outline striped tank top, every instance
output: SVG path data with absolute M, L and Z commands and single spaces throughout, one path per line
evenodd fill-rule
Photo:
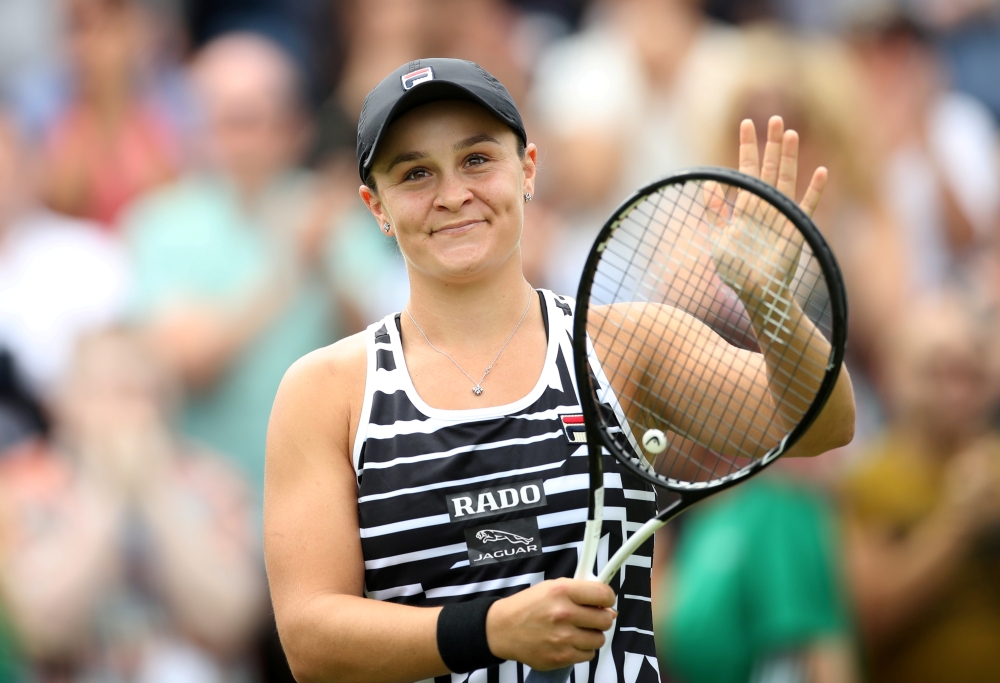
M 360 531 L 365 567 L 365 596 L 415 606 L 435 606 L 486 596 L 507 596 L 547 579 L 574 576 L 587 518 L 588 484 L 587 449 L 572 361 L 572 300 L 538 289 L 548 338 L 546 359 L 538 383 L 528 395 L 511 404 L 480 409 L 442 410 L 429 407 L 416 392 L 407 371 L 400 341 L 399 314 L 390 315 L 367 329 L 367 373 L 364 404 L 352 454 L 357 478 Z M 651 615 L 650 584 L 652 539 L 633 555 L 613 580 L 619 615 L 605 645 L 593 661 L 575 665 L 570 683 L 659 683 Z M 656 513 L 652 487 L 624 469 L 612 456 L 605 454 L 605 511 L 597 567 L 602 566 L 628 536 Z M 512 661 L 467 674 L 438 677 L 435 683 L 522 683 L 529 667 Z

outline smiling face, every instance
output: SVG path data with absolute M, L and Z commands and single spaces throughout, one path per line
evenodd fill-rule
M 386 132 L 370 175 L 376 187 L 361 186 L 361 196 L 381 226 L 388 222 L 411 271 L 411 279 L 416 275 L 449 283 L 463 283 L 483 279 L 509 265 L 520 267 L 520 245 L 525 192 L 534 193 L 535 147 L 530 144 L 520 156 L 516 133 L 479 105 L 457 101 L 441 101 L 417 107 L 396 120 Z

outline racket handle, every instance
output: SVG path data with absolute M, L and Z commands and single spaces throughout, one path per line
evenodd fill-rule
M 525 679 L 525 683 L 566 683 L 569 679 L 573 666 L 568 666 L 563 668 L 546 671 L 531 670 Z
M 651 519 L 632 535 L 613 556 L 597 577 L 592 576 L 581 577 L 608 583 L 627 558 L 654 533 L 666 523 L 665 519 L 669 519 L 680 505 L 676 504 L 670 507 L 661 518 Z M 525 683 L 564 683 L 568 680 L 573 667 L 568 667 L 547 671 L 541 671 L 531 670 L 525 680 Z M 588 566 L 582 563 L 581 566 Z

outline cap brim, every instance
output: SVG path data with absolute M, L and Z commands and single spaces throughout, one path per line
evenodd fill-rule
M 382 138 L 388 128 L 398 117 L 415 108 L 435 101 L 450 100 L 470 101 L 481 106 L 505 123 L 516 130 L 517 126 L 516 122 L 509 121 L 491 105 L 470 89 L 450 81 L 430 81 L 418 85 L 407 91 L 395 102 L 375 136 L 372 146 L 360 169 L 362 177 L 367 177 Z

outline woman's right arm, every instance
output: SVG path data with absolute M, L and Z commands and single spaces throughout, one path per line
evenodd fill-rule
M 268 431 L 264 510 L 265 558 L 277 625 L 292 672 L 300 683 L 330 681 L 389 683 L 419 680 L 449 673 L 437 650 L 436 629 L 439 607 L 419 608 L 363 598 L 364 568 L 357 513 L 357 485 L 351 458 L 352 425 L 358 424 L 365 381 L 365 347 L 363 335 L 356 335 L 302 358 L 288 370 L 276 397 Z M 589 660 L 604 642 L 603 632 L 612 625 L 614 593 L 607 585 L 563 579 L 542 583 L 495 603 L 489 612 L 486 627 L 490 649 L 497 657 L 519 660 L 542 670 Z

